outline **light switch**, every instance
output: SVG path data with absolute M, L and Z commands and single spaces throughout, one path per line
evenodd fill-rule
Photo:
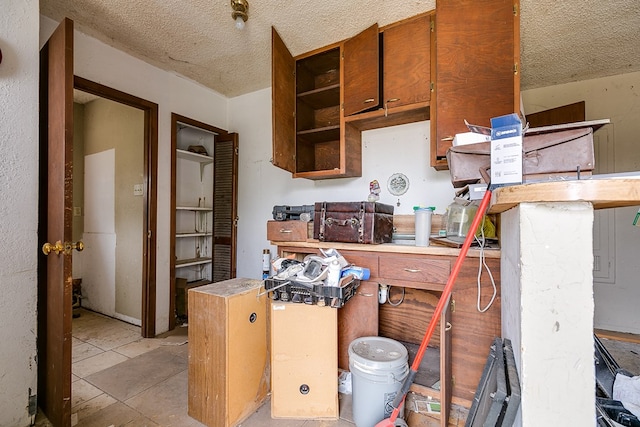
M 77 217 L 82 216 L 82 208 L 78 206 L 74 206 L 73 209 L 73 216 Z
M 134 190 L 133 192 L 134 196 L 142 196 L 143 194 L 143 184 L 134 184 Z

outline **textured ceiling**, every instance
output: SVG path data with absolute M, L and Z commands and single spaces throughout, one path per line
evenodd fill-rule
M 65 17 L 73 19 L 76 29 L 158 67 L 187 77 L 228 97 L 232 97 L 269 87 L 271 83 L 271 26 L 275 27 L 294 56 L 351 37 L 376 22 L 381 26 L 436 8 L 435 0 L 249 0 L 249 19 L 243 31 L 234 27 L 229 0 L 40 0 L 41 13 L 57 21 Z M 640 0 L 521 0 L 521 89 L 527 89 L 640 70 Z

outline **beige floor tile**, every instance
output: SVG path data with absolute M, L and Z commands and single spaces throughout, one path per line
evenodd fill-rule
M 74 363 L 99 354 L 105 351 L 89 343 L 78 340 L 74 340 L 72 344 L 72 363 Z
M 301 427 L 305 424 L 306 420 L 290 419 L 272 419 L 271 416 L 270 406 L 271 404 L 269 398 L 253 415 L 241 423 L 239 427 Z
M 74 415 L 75 413 L 80 425 L 82 425 L 83 420 L 91 416 L 95 413 L 117 402 L 117 400 L 110 396 L 104 393 L 102 393 L 90 400 L 83 402 L 72 408 L 72 412 Z
M 98 427 L 123 426 L 134 421 L 144 420 L 144 417 L 135 410 L 120 402 L 116 402 L 95 412 L 84 419 L 79 419 L 77 426 L 80 427 Z M 141 426 L 145 424 L 137 424 Z
M 127 357 L 112 351 L 108 351 L 80 361 L 72 365 L 72 373 L 81 378 L 84 378 L 90 375 L 108 368 L 128 360 Z
M 115 349 L 116 348 L 136 341 L 141 338 L 140 331 L 121 327 L 118 325 L 109 325 L 104 327 L 100 327 L 99 331 L 86 337 L 84 341 L 106 351 Z
M 186 370 L 181 372 L 150 388 L 134 397 L 125 401 L 125 403 L 162 426 L 169 427 L 200 427 L 204 425 L 187 415 L 188 388 L 188 375 Z
M 86 380 L 120 401 L 124 401 L 142 392 L 176 374 L 182 371 L 186 371 L 188 367 L 186 359 L 162 348 L 158 348 L 112 367 L 93 374 L 87 377 Z
M 157 348 L 162 344 L 162 340 L 160 340 L 153 338 L 149 339 L 145 338 L 129 343 L 113 349 L 114 351 L 130 358 L 135 357 Z
M 71 402 L 72 412 L 78 412 L 73 409 L 96 397 L 104 393 L 103 391 L 82 379 L 73 383 L 72 384 L 72 397 Z

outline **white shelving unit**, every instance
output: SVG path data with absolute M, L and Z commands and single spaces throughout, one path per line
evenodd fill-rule
M 213 215 L 213 150 L 215 133 L 186 124 L 179 123 L 176 150 L 176 187 L 175 260 L 176 278 L 185 279 L 189 287 L 205 284 L 212 282 Z M 189 146 L 201 146 L 207 151 L 206 155 L 189 151 Z

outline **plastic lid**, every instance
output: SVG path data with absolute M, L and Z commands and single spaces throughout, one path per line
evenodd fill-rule
M 414 211 L 421 210 L 428 210 L 435 211 L 436 208 L 432 206 L 428 207 L 414 206 L 413 209 Z
M 399 342 L 388 338 L 374 336 L 372 337 L 364 337 L 358 338 L 351 342 L 349 349 L 349 356 L 360 363 L 372 367 L 378 367 L 382 364 L 388 367 L 397 366 L 401 366 L 407 363 L 408 357 L 408 353 L 406 347 Z

